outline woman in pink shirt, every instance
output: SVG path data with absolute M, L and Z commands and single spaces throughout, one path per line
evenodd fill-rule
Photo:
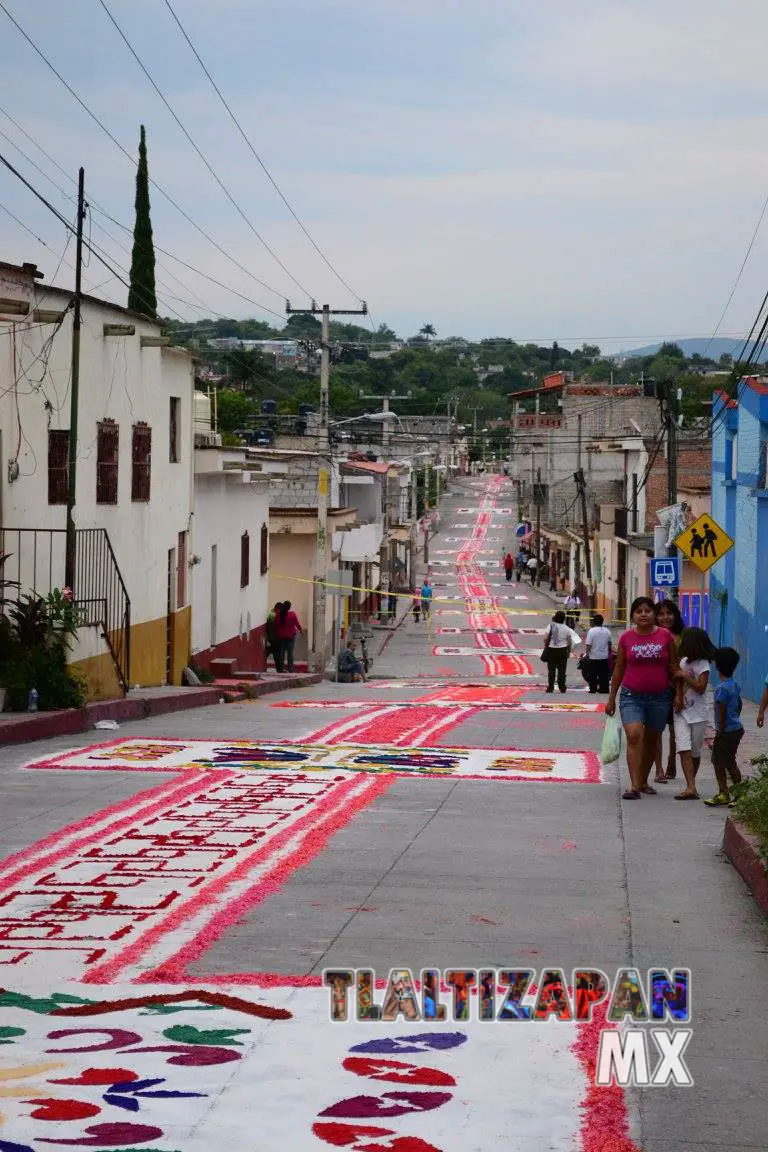
M 294 672 L 294 647 L 296 635 L 303 631 L 296 613 L 292 610 L 290 601 L 285 601 L 276 614 L 275 623 L 275 632 L 278 645 L 279 665 L 276 659 L 278 673 L 284 671 L 284 663 L 287 658 L 288 665 L 287 672 Z
M 654 795 L 657 791 L 647 783 L 659 736 L 668 723 L 670 694 L 677 662 L 674 639 L 671 633 L 655 624 L 654 603 L 648 596 L 635 598 L 630 610 L 631 628 L 621 635 L 606 708 L 606 715 L 615 715 L 617 693 L 620 686 L 619 708 L 627 742 L 627 758 L 631 787 L 623 793 L 623 799 L 637 799 L 643 794 Z

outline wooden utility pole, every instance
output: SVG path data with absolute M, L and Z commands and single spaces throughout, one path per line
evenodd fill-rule
M 79 170 L 76 240 L 75 292 L 73 303 L 73 320 L 71 362 L 70 423 L 68 446 L 68 482 L 66 516 L 65 583 L 76 597 L 76 530 L 74 512 L 76 501 L 76 479 L 80 354 L 82 283 L 83 228 L 86 210 L 84 191 L 84 170 L 81 166 Z
M 537 485 L 535 493 L 536 517 L 536 546 L 535 544 L 537 566 L 536 573 L 536 583 L 538 587 L 540 576 L 541 552 L 541 509 L 542 501 L 541 478 L 541 469 L 537 467 Z
M 677 396 L 672 384 L 668 383 L 665 387 L 666 399 L 667 460 L 668 506 L 678 504 L 678 483 Z M 676 546 L 672 543 L 667 550 L 669 556 L 677 558 L 678 553 Z M 671 599 L 675 601 L 679 600 L 679 589 L 676 587 L 669 590 Z
M 322 319 L 319 427 L 319 442 L 318 452 L 320 459 L 317 490 L 317 528 L 315 573 L 313 607 L 313 649 L 315 670 L 324 674 L 327 658 L 326 617 L 327 579 L 328 573 L 327 526 L 330 486 L 329 397 L 330 363 L 330 341 L 329 324 L 331 315 L 368 315 L 368 310 L 365 301 L 361 310 L 333 310 L 326 304 L 319 308 L 313 299 L 310 309 L 294 309 L 286 302 L 286 315 L 320 315 Z
M 574 475 L 577 487 L 577 491 L 581 505 L 584 560 L 587 582 L 588 606 L 591 606 L 592 590 L 592 567 L 586 497 L 586 484 L 583 470 L 580 466 L 578 470 Z

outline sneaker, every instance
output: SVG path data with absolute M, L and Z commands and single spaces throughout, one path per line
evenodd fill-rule
M 705 805 L 714 807 L 717 806 L 727 806 L 731 803 L 730 798 L 727 793 L 720 792 L 714 796 L 703 801 Z

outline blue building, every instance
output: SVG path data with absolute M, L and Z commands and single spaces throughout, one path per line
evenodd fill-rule
M 766 471 L 768 448 L 768 385 L 755 377 L 745 377 L 739 382 L 738 401 L 716 392 L 713 404 L 712 516 L 735 541 L 735 546 L 710 570 L 711 636 L 717 645 L 733 647 L 742 655 L 737 677 L 745 696 L 757 701 L 761 696 L 768 667 L 768 482 Z

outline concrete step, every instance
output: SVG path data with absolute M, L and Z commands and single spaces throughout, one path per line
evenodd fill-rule
M 218 658 L 210 661 L 209 669 L 214 678 L 228 678 L 236 675 L 237 662 L 237 658 Z

